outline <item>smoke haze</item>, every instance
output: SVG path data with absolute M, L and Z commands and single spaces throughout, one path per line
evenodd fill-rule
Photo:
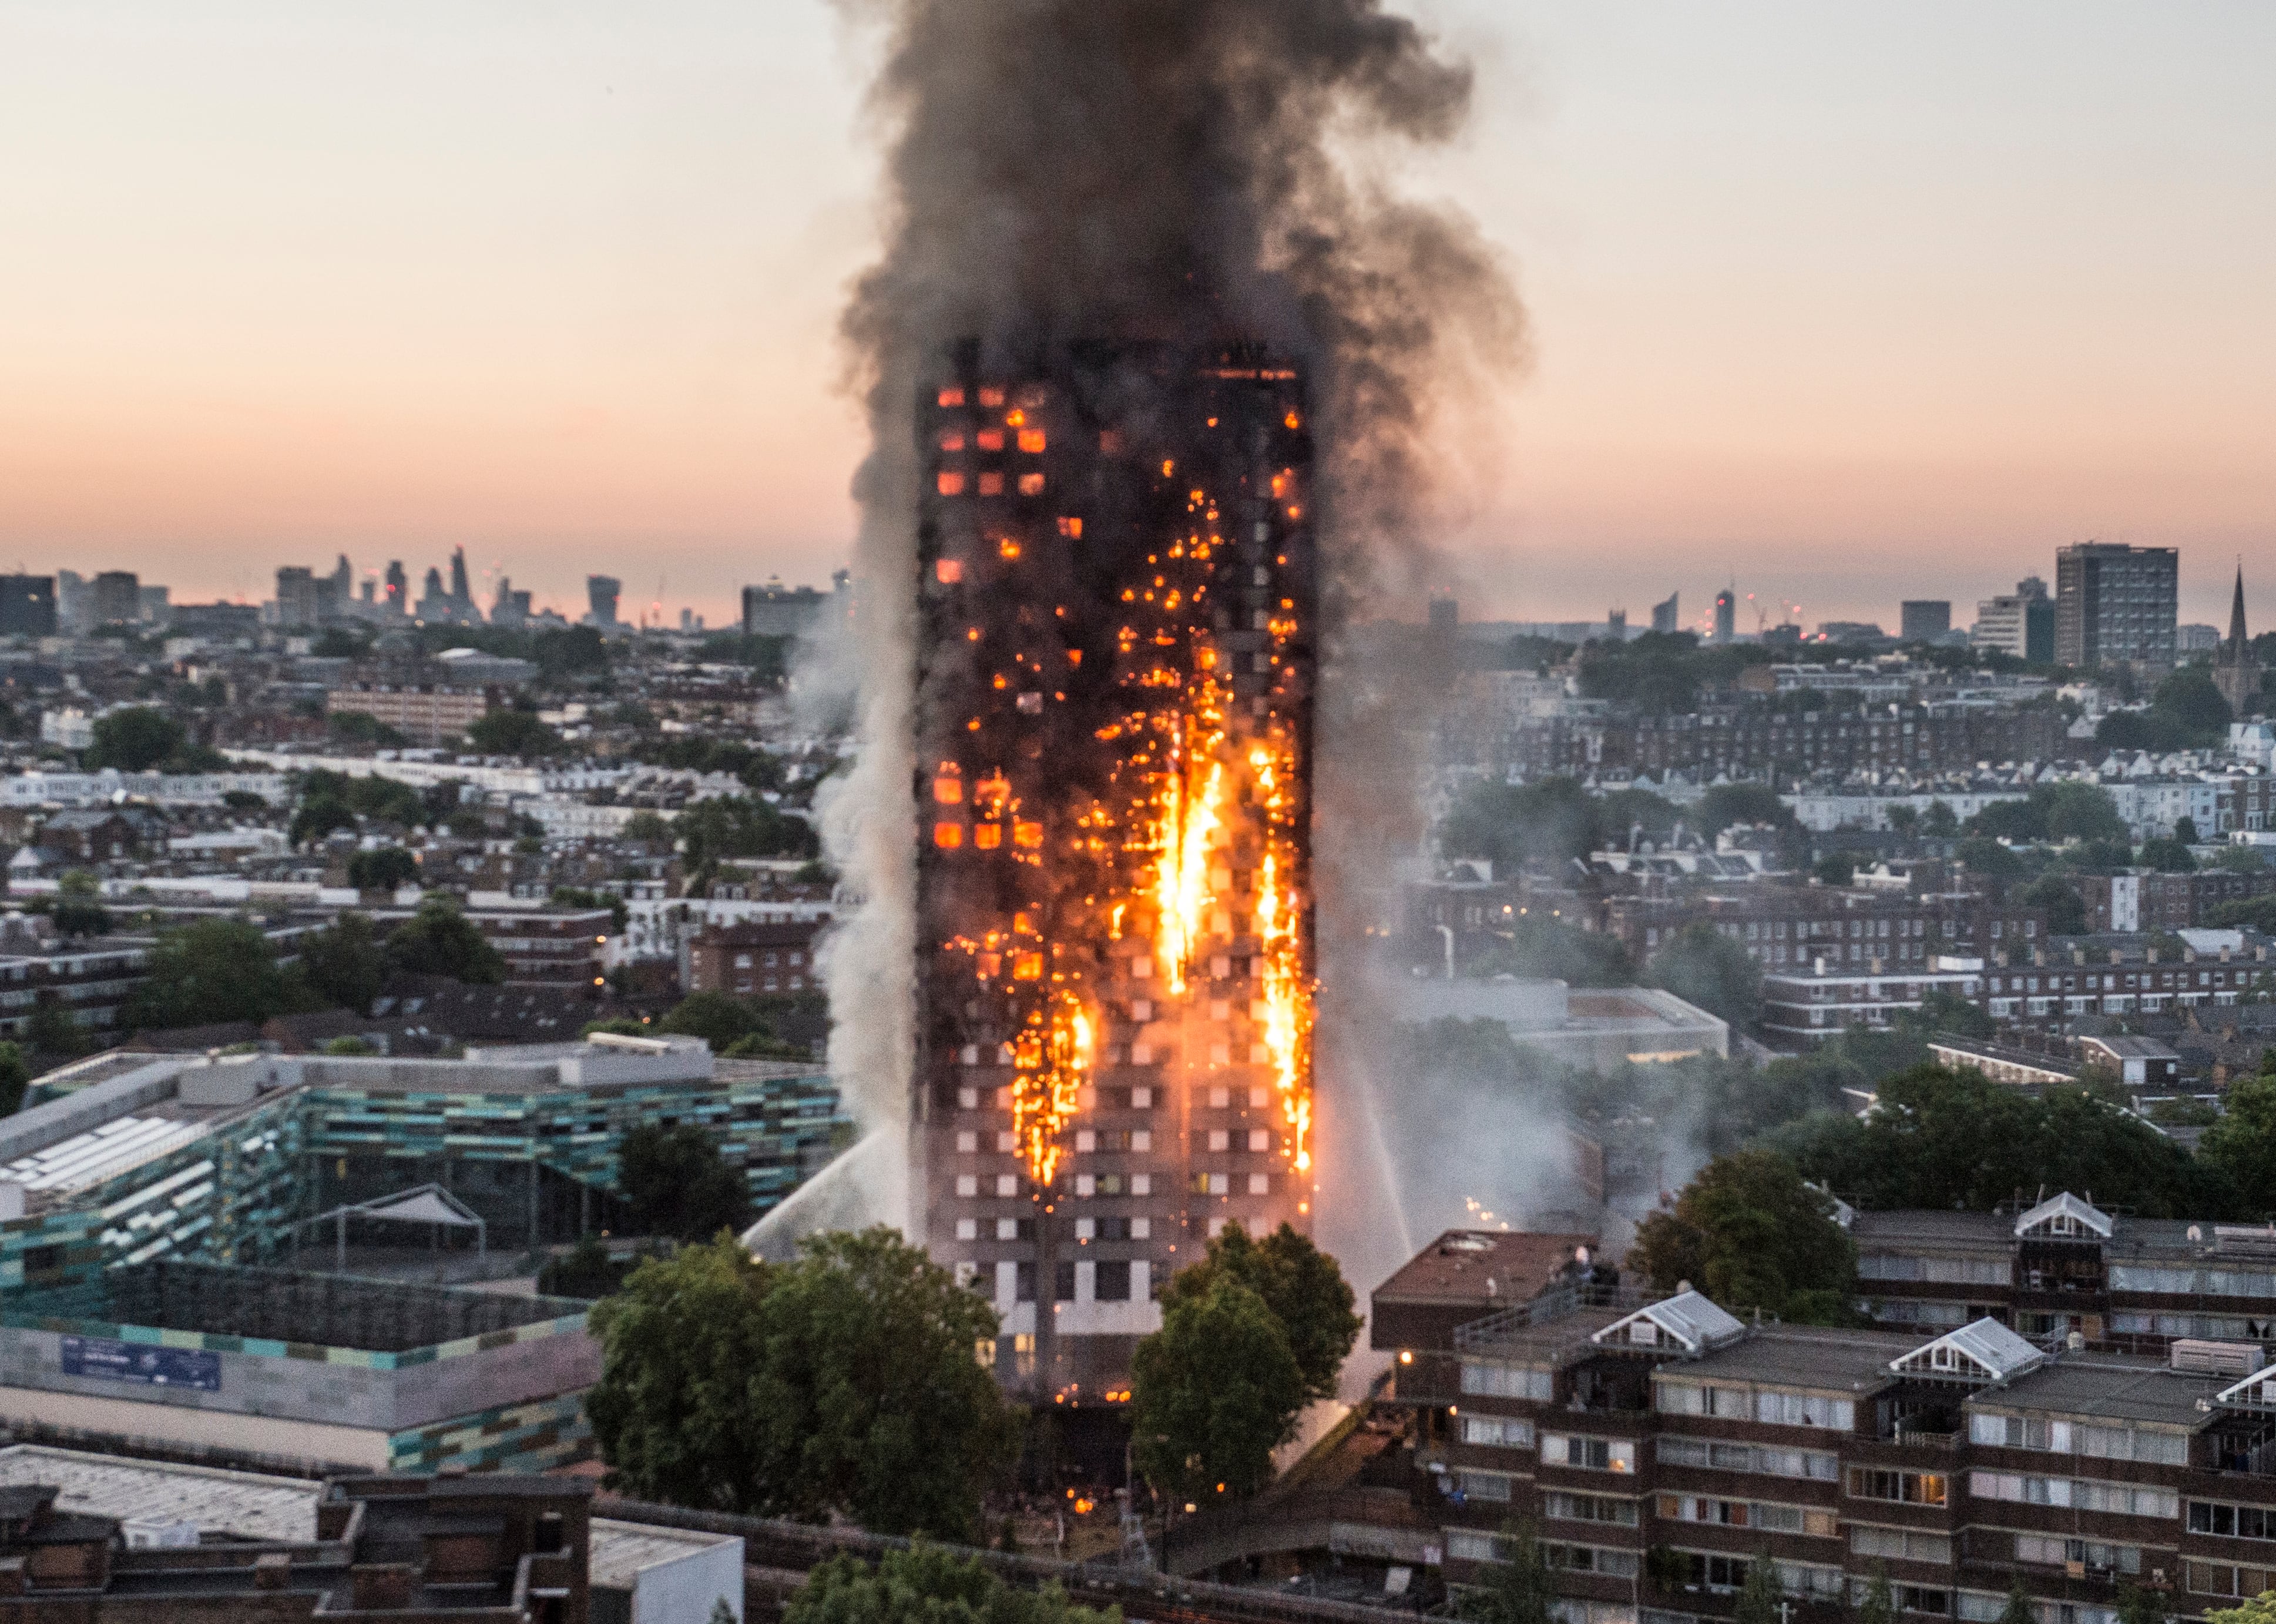
M 921 382 L 955 345 L 976 345 L 980 366 L 1007 375 L 1093 344 L 1132 339 L 1195 352 L 1228 338 L 1260 342 L 1303 368 L 1317 438 L 1318 520 L 1329 661 L 1318 717 L 1316 867 L 1322 963 L 1322 1239 L 1369 1255 L 1352 1272 L 1364 1288 L 1400 1236 L 1384 1211 L 1383 1148 L 1369 1124 L 1385 1105 L 1350 1046 L 1338 1043 L 1362 978 L 1338 971 L 1360 937 L 1369 903 L 1338 899 L 1347 875 L 1382 877 L 1386 859 L 1417 849 L 1420 769 L 1413 673 L 1362 672 L 1337 635 L 1348 620 L 1414 610 L 1435 573 L 1425 535 L 1445 496 L 1448 466 L 1433 431 L 1515 360 L 1522 330 L 1516 301 L 1490 249 L 1455 211 L 1400 196 L 1390 178 L 1402 150 L 1449 140 L 1467 116 L 1472 76 L 1407 21 L 1361 0 L 846 0 L 846 13 L 883 42 L 869 104 L 887 153 L 884 256 L 856 285 L 843 326 L 873 439 L 854 485 L 862 516 L 856 553 L 859 764 L 823 798 L 825 845 L 859 901 L 827 948 L 833 1065 L 866 1133 L 891 1140 L 896 1153 L 866 1159 L 869 1210 L 906 1225 L 907 1194 L 881 1174 L 905 1166 L 913 1057 L 914 844 L 912 741 L 925 702 L 913 679 L 919 461 L 913 415 Z

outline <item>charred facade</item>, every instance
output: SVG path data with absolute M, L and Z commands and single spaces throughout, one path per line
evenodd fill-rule
M 1309 403 L 1296 368 L 1251 345 L 1174 350 L 1124 346 L 991 370 L 970 352 L 941 366 L 921 396 L 916 756 L 918 998 L 914 1185 L 929 1246 L 1000 1309 L 997 1370 L 1009 1386 L 1041 1398 L 1121 1394 L 1134 1340 L 1158 1324 L 1161 1284 L 1228 1220 L 1259 1232 L 1311 1215 L 1311 769 L 1316 595 Z

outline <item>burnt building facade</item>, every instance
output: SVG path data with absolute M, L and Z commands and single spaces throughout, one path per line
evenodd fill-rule
M 1122 1393 L 1135 1339 L 1157 1326 L 1162 1283 L 1228 1221 L 1256 1232 L 1310 1216 L 1310 758 L 1316 597 L 1309 431 L 1303 383 L 1293 368 L 1247 349 L 1169 354 L 1123 348 L 992 375 L 969 355 L 943 372 L 922 398 L 916 750 L 918 1013 L 914 1180 L 929 1248 L 994 1301 L 1004 1318 L 997 1370 L 1015 1391 Z

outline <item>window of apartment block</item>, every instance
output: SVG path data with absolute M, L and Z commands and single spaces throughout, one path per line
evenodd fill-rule
M 1630 1474 L 1635 1468 L 1635 1446 L 1633 1440 L 1609 1439 L 1559 1434 L 1544 1434 L 1541 1442 L 1542 1463 Z
M 1098 1301 L 1123 1302 L 1131 1300 L 1132 1264 L 1128 1260 L 1103 1260 L 1096 1265 L 1095 1296 Z

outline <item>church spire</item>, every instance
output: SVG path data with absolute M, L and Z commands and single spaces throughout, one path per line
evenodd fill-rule
M 2228 649 L 2232 662 L 2241 661 L 2248 646 L 2242 581 L 2240 558 L 2236 574 L 2228 639 Z

